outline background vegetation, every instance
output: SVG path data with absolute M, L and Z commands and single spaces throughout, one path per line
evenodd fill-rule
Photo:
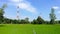
M 51 8 L 51 13 L 49 14 L 50 16 L 50 21 L 45 21 L 45 20 L 40 17 L 42 16 L 38 16 L 37 19 L 32 20 L 34 21 L 29 21 L 29 18 L 28 17 L 24 19 L 18 20 L 14 19 L 10 19 L 3 16 L 5 12 L 4 11 L 5 8 L 7 8 L 7 5 L 5 3 L 0 9 L 0 24 L 60 24 L 60 20 L 54 20 L 56 19 L 56 15 L 54 14 L 54 10 L 55 9 Z

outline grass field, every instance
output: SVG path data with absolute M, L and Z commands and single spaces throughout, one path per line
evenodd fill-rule
M 59 24 L 55 25 L 46 25 L 42 24 L 44 25 L 39 25 L 27 24 L 3 24 L 5 25 L 0 25 L 0 34 L 35 34 L 33 33 L 38 34 L 60 34 L 60 25 Z

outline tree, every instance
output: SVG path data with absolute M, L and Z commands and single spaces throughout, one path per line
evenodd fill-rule
M 4 4 L 0 9 L 0 22 L 1 24 L 4 20 L 3 21 L 4 16 L 3 18 L 4 10 L 6 8 L 6 4 Z
M 32 24 L 38 24 L 38 21 L 34 19 L 31 23 Z
M 34 24 L 42 24 L 46 22 L 39 16 L 38 17 L 38 18 L 33 20 L 31 23 Z
M 50 21 L 45 21 L 45 24 L 50 24 Z
M 22 19 L 20 22 L 20 24 L 26 24 L 25 20 Z
M 50 19 L 50 24 L 51 24 L 55 23 L 56 15 L 54 13 L 54 8 L 51 8 L 50 18 L 51 20 Z
M 27 24 L 30 23 L 29 20 L 28 16 L 27 18 L 26 16 L 25 21 Z
M 37 19 L 38 23 L 38 24 L 42 24 L 45 23 L 43 19 L 42 19 L 39 15 Z
M 60 25 L 60 21 L 59 19 L 59 23 Z

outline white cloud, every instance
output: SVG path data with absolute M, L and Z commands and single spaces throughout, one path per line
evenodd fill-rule
M 19 8 L 30 12 L 35 13 L 36 13 L 37 9 L 36 11 L 36 8 L 31 5 L 31 3 L 25 0 L 11 0 L 9 1 L 13 3 L 10 4 L 15 4 L 15 6 L 19 6 Z
M 60 8 L 58 6 L 54 6 L 51 8 L 58 9 Z
M 27 3 L 19 3 L 18 6 L 22 9 L 32 12 L 36 12 L 36 8 L 35 8 L 29 4 Z
M 12 2 L 19 3 L 17 2 L 22 2 L 24 0 L 9 0 Z

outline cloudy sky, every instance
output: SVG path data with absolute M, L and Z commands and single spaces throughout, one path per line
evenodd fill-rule
M 21 19 L 25 19 L 23 18 L 29 17 L 30 21 L 37 18 L 39 16 L 40 16 L 45 20 L 49 20 L 49 15 L 51 11 L 51 8 L 54 8 L 55 9 L 55 13 L 58 20 L 60 19 L 60 0 L 0 0 L 0 8 L 3 4 L 7 4 L 7 8 L 4 10 L 5 12 L 4 16 L 8 18 L 15 19 L 16 19 L 17 14 L 16 10 L 17 12 L 17 6 L 19 6 L 19 10 L 18 8 L 19 12 L 19 18 Z

